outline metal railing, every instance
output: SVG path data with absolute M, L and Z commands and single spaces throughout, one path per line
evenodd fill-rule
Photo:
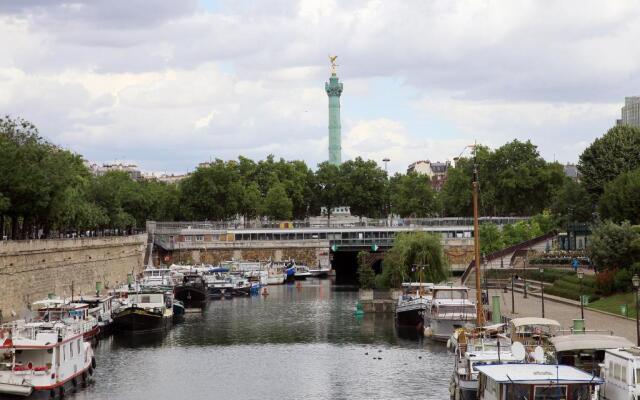
M 389 227 L 468 227 L 473 225 L 473 219 L 468 217 L 457 217 L 455 218 L 400 218 L 378 219 L 363 218 L 358 221 L 341 221 L 338 217 L 334 220 L 315 218 L 313 222 L 309 220 L 269 221 L 248 221 L 244 222 L 235 220 L 231 221 L 192 221 L 170 222 L 148 221 L 147 228 L 149 232 L 158 233 L 172 233 L 183 229 L 218 230 L 265 229 L 304 229 L 327 228 Z M 529 217 L 481 217 L 479 223 L 493 223 L 499 225 L 506 225 L 531 218 Z

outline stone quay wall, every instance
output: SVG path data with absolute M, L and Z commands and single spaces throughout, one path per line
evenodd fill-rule
M 142 271 L 147 240 L 146 234 L 118 237 L 13 241 L 0 241 L 0 308 L 1 316 L 4 321 L 24 317 L 28 312 L 28 306 L 34 301 L 46 298 L 51 293 L 60 296 L 70 296 L 72 281 L 75 294 L 95 292 L 96 282 L 101 282 L 104 288 L 111 288 L 126 281 L 128 273 L 138 273 Z

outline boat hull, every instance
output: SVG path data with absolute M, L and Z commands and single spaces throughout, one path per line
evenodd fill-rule
M 409 309 L 407 310 L 396 311 L 396 321 L 397 325 L 402 326 L 420 326 L 423 322 L 423 309 Z
M 166 316 L 148 311 L 140 308 L 128 308 L 119 312 L 114 318 L 114 325 L 116 330 L 127 332 L 138 332 L 142 333 L 147 332 L 158 332 L 167 329 L 171 326 L 171 319 Z
M 455 330 L 462 327 L 473 325 L 475 320 L 462 319 L 430 319 L 427 324 L 425 320 L 425 335 L 433 340 L 443 342 L 447 342 Z
M 193 306 L 200 307 L 204 305 L 208 297 L 206 289 L 192 286 L 176 286 L 175 291 L 175 298 L 183 302 L 187 306 Z
M 320 278 L 324 278 L 328 277 L 329 273 L 330 270 L 326 269 L 328 270 L 311 270 L 309 271 L 311 276 L 313 277 Z

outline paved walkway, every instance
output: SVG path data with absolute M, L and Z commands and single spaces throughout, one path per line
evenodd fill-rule
M 590 310 L 585 307 L 584 311 L 586 330 L 594 330 L 613 331 L 614 335 L 623 336 L 630 340 L 631 342 L 636 343 L 636 324 L 635 320 L 630 320 L 620 317 L 605 314 Z M 515 314 L 511 314 L 511 293 L 510 289 L 506 294 L 503 290 L 491 289 L 488 295 L 499 295 L 501 298 L 501 311 L 503 315 L 510 317 L 541 317 L 541 298 L 529 293 L 528 299 L 524 299 L 522 293 L 514 292 L 515 304 Z M 581 318 L 579 302 L 573 302 L 569 300 L 562 299 L 563 303 L 549 300 L 551 296 L 545 295 L 545 317 L 555 319 L 562 325 L 562 329 L 569 329 L 573 323 L 573 319 L 577 319 Z M 475 291 L 471 290 L 472 296 L 475 296 Z

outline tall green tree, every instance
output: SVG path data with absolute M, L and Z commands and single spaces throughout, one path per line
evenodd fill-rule
M 621 268 L 626 269 L 630 267 L 635 263 L 640 262 L 640 226 L 633 226 L 626 221 L 620 224 L 617 224 L 611 221 L 605 221 L 595 226 L 587 250 L 589 256 L 598 270 L 613 269 Z
M 632 224 L 640 224 L 640 168 L 632 171 L 622 173 L 611 182 L 607 183 L 599 203 L 599 208 L 602 218 L 606 219 L 610 219 L 616 222 L 628 221 Z
M 442 248 L 441 240 L 439 235 L 425 232 L 413 232 L 409 233 L 403 233 L 396 236 L 393 247 L 388 251 L 383 262 L 383 272 L 376 277 L 376 287 L 382 288 L 387 287 L 399 287 L 404 280 L 410 280 L 417 281 L 421 272 L 423 281 L 428 282 L 438 283 L 446 279 L 449 275 L 449 267 Z M 419 267 L 423 266 L 422 272 Z M 418 268 L 413 268 L 414 264 Z
M 390 196 L 392 212 L 403 217 L 425 218 L 433 216 L 437 210 L 436 198 L 428 176 L 413 172 L 405 175 L 399 173 L 392 177 L 390 181 Z
M 640 168 L 640 155 L 638 149 L 640 149 L 640 128 L 625 125 L 619 125 L 612 128 L 605 134 L 593 142 L 580 156 L 578 167 L 581 176 L 581 180 L 587 190 L 593 197 L 594 202 L 603 192 L 606 184 L 616 178 L 619 174 Z
M 326 207 L 330 221 L 332 207 L 333 208 L 341 205 L 344 199 L 342 189 L 344 187 L 341 182 L 341 178 L 340 167 L 324 161 L 323 163 L 319 164 L 315 176 L 315 181 L 319 202 L 321 206 Z
M 264 201 L 264 209 L 263 214 L 275 220 L 287 220 L 292 218 L 293 203 L 292 201 L 288 196 L 283 184 L 277 183 L 268 191 Z
M 342 164 L 340 168 L 340 177 L 339 181 L 342 185 L 341 190 L 344 195 L 344 201 L 350 208 L 352 214 L 357 216 L 380 217 L 384 214 L 386 183 L 387 183 L 386 174 L 373 160 L 364 161 L 360 156 L 355 159 L 347 161 Z
M 496 224 L 490 223 L 484 223 L 479 226 L 479 233 L 481 253 L 484 254 L 489 254 L 502 249 L 505 247 L 504 239 L 503 239 L 501 230 Z
M 553 197 L 550 208 L 560 226 L 565 227 L 572 222 L 587 222 L 591 220 L 593 210 L 589 195 L 583 185 L 577 181 L 567 177 L 563 184 Z

